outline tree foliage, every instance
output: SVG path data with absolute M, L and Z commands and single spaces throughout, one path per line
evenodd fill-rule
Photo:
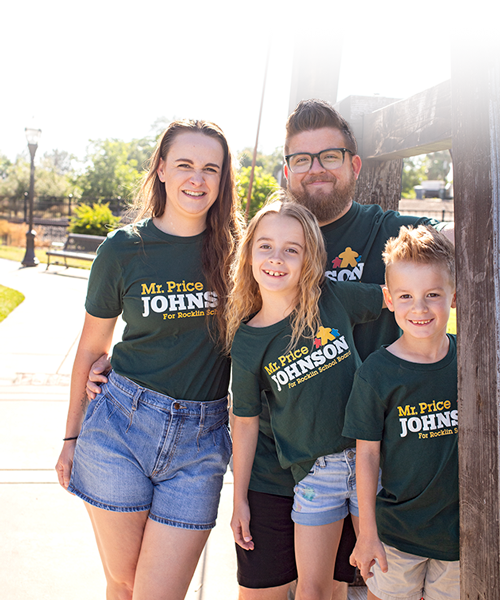
M 415 198 L 415 194 L 414 187 L 421 184 L 422 181 L 425 177 L 425 165 L 422 159 L 422 157 L 416 156 L 417 157 L 405 158 L 403 162 L 402 183 L 402 198 Z
M 7 161 L 2 165 L 0 161 L 0 168 L 2 171 L 0 178 L 0 195 L 12 197 L 16 202 L 20 202 L 24 200 L 25 194 L 29 192 L 31 163 L 24 156 L 18 156 L 14 163 Z M 35 197 L 65 197 L 74 191 L 74 182 L 71 171 L 64 173 L 59 172 L 43 158 L 41 162 L 36 168 L 35 173 Z
M 268 197 L 272 192 L 279 188 L 279 184 L 273 176 L 268 173 L 264 173 L 263 166 L 256 166 L 255 168 L 252 189 L 250 208 L 249 214 L 250 218 L 261 208 Z M 238 190 L 238 194 L 240 198 L 242 209 L 245 213 L 248 193 L 251 165 L 240 169 L 237 180 Z
M 263 173 L 271 175 L 276 179 L 278 179 L 279 173 L 283 166 L 283 147 L 277 147 L 272 153 L 267 155 L 257 151 L 256 160 L 256 166 L 261 167 Z M 253 156 L 253 148 L 247 147 L 238 153 L 238 158 L 241 168 L 247 167 L 251 167 Z
M 92 206 L 81 204 L 75 208 L 75 215 L 72 219 L 69 228 L 69 232 L 82 234 L 106 236 L 109 231 L 118 227 L 120 221 L 119 217 L 115 217 L 112 213 L 108 204 L 104 204 L 94 203 Z
M 126 142 L 115 139 L 110 139 L 93 141 L 86 158 L 87 167 L 84 173 L 78 179 L 82 199 L 108 199 L 120 197 L 130 198 L 142 176 L 146 163 L 154 148 L 155 140 L 151 138 L 142 138 Z
M 426 155 L 425 172 L 425 179 L 430 180 L 437 180 L 446 181 L 451 169 L 452 163 L 450 154 L 448 150 L 445 150 Z

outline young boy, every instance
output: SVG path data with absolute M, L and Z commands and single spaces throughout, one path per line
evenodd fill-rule
M 398 341 L 371 354 L 357 372 L 347 407 L 343 435 L 357 439 L 356 469 L 360 532 L 350 563 L 358 566 L 368 586 L 368 599 L 395 600 L 418 600 L 423 597 L 435 600 L 459 600 L 459 562 L 458 437 L 456 337 L 445 334 L 450 308 L 455 307 L 454 248 L 444 236 L 431 228 L 421 226 L 415 229 L 401 228 L 399 236 L 388 241 L 383 256 L 386 267 L 385 301 L 403 332 Z M 377 494 L 380 464 L 382 489 Z

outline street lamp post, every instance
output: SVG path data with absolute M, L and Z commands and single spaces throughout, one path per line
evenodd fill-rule
M 26 252 L 22 264 L 23 266 L 28 267 L 37 266 L 39 262 L 35 255 L 35 251 L 34 250 L 36 233 L 33 228 L 33 213 L 34 191 L 34 178 L 35 170 L 34 159 L 41 133 L 40 129 L 25 128 L 25 131 L 31 158 L 30 184 L 29 193 L 29 217 L 28 230 L 26 234 Z

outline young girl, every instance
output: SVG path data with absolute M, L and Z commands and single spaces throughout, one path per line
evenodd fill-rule
M 71 394 L 64 444 L 56 468 L 61 485 L 84 500 L 93 526 L 106 577 L 108 599 L 181 600 L 185 595 L 201 552 L 215 521 L 223 477 L 232 450 L 227 428 L 227 395 L 230 362 L 224 354 L 225 324 L 221 316 L 228 293 L 229 268 L 240 230 L 231 156 L 224 134 L 215 124 L 199 121 L 174 121 L 160 139 L 142 189 L 146 218 L 113 232 L 100 247 L 90 275 L 86 304 L 87 314 L 72 373 Z M 110 378 L 87 408 L 84 388 L 92 362 L 109 351 L 116 319 L 122 312 L 126 325 L 122 341 L 114 347 Z
M 238 253 L 233 271 L 234 289 L 227 307 L 227 340 L 231 344 L 233 406 L 234 513 L 231 524 L 236 542 L 247 551 L 253 549 L 247 494 L 259 427 L 259 416 L 263 394 L 269 405 L 271 424 L 281 466 L 291 468 L 296 484 L 292 517 L 295 523 L 298 578 L 297 598 L 322 598 L 330 600 L 333 583 L 333 568 L 344 517 L 350 512 L 357 517 L 354 471 L 355 454 L 354 441 L 341 436 L 345 407 L 356 368 L 361 364 L 353 343 L 352 331 L 354 324 L 377 319 L 383 306 L 381 286 L 323 281 L 326 256 L 323 239 L 315 218 L 307 209 L 295 203 L 278 201 L 263 208 L 250 223 Z

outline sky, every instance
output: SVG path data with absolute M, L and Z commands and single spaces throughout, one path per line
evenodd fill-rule
M 153 123 L 160 118 L 202 118 L 216 122 L 224 131 L 234 152 L 255 144 L 267 53 L 269 60 L 258 149 L 269 153 L 282 144 L 288 109 L 294 43 L 312 54 L 327 53 L 335 36 L 343 36 L 343 44 L 338 101 L 350 95 L 379 95 L 404 98 L 450 78 L 450 55 L 448 1 L 362 0 L 355 2 L 328 0 L 279 2 L 272 0 L 211 0 L 171 1 L 89 0 L 77 3 L 72 0 L 26 0 L 3 7 L 0 40 L 1 71 L 0 78 L 0 153 L 12 160 L 27 150 L 24 127 L 34 127 L 42 129 L 37 158 L 55 149 L 68 151 L 83 160 L 90 140 L 115 138 L 127 141 L 151 135 Z

